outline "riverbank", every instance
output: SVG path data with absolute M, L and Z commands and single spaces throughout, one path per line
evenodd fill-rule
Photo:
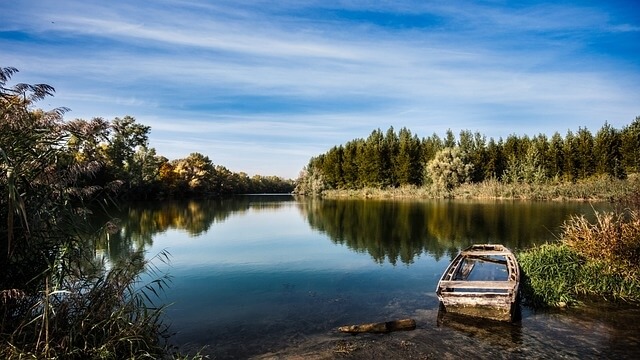
M 282 359 L 420 359 L 492 358 L 499 359 L 563 358 L 572 359 L 619 358 L 631 358 L 639 351 L 638 328 L 639 310 L 632 308 L 617 307 L 613 308 L 585 308 L 543 312 L 530 312 L 525 309 L 522 321 L 514 324 L 447 316 L 441 317 L 436 309 L 425 309 L 417 310 L 411 314 L 417 324 L 416 330 L 383 334 L 346 335 L 334 330 L 293 340 L 258 355 L 248 355 L 247 358 L 263 360 Z
M 579 304 L 582 299 L 589 298 L 607 302 L 624 302 L 640 305 L 640 215 L 637 204 L 629 208 L 612 212 L 596 212 L 596 220 L 592 222 L 587 221 L 584 216 L 574 216 L 564 222 L 559 241 L 542 245 L 517 254 L 523 276 L 521 291 L 526 304 L 535 308 L 564 307 Z
M 359 189 L 334 189 L 324 190 L 321 195 L 327 198 L 360 198 L 393 199 L 411 198 L 426 199 L 468 199 L 529 200 L 574 201 L 616 201 L 630 196 L 640 190 L 640 175 L 632 174 L 625 179 L 619 179 L 607 176 L 599 176 L 575 182 L 553 182 L 542 184 L 514 183 L 506 183 L 493 179 L 474 184 L 463 184 L 449 191 L 445 191 L 432 187 L 405 186 L 381 189 L 368 187 Z

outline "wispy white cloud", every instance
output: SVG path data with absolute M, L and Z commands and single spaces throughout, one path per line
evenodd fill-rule
M 13 3 L 6 9 L 11 19 L 0 26 L 1 34 L 20 34 L 0 37 L 4 61 L 21 69 L 21 81 L 49 82 L 58 89 L 58 95 L 47 104 L 72 107 L 71 117 L 116 116 L 131 115 L 152 128 L 152 142 L 161 154 L 184 156 L 192 151 L 211 152 L 250 173 L 277 163 L 285 175 L 294 177 L 309 158 L 349 139 L 367 136 L 373 128 L 406 127 L 424 137 L 450 128 L 478 130 L 494 138 L 515 132 L 533 135 L 582 126 L 597 128 L 607 121 L 617 127 L 638 116 L 637 100 L 640 96 L 638 62 L 627 54 L 611 54 L 593 45 L 594 39 L 618 40 L 617 35 L 634 36 L 639 26 L 615 15 L 605 2 L 588 7 L 544 3 L 515 7 L 509 4 L 467 1 L 445 2 L 400 1 L 387 3 L 363 1 L 325 2 L 209 2 L 164 0 L 157 5 L 123 2 L 22 1 Z M 389 27 L 387 19 L 404 23 Z

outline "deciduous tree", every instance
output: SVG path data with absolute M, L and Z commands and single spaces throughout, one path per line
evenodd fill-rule
M 471 164 L 466 163 L 464 155 L 459 148 L 454 148 L 446 147 L 438 152 L 433 160 L 430 161 L 427 166 L 428 172 L 434 186 L 442 190 L 450 191 L 461 184 L 470 180 L 469 178 L 472 168 Z

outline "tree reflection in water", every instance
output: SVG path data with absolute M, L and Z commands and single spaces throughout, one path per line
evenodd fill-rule
M 377 263 L 385 262 L 411 264 L 416 256 L 426 252 L 438 260 L 445 255 L 453 259 L 459 250 L 475 243 L 501 243 L 513 250 L 522 249 L 553 240 L 563 222 L 572 214 L 593 212 L 591 204 L 536 202 L 495 201 L 444 201 L 360 200 L 331 200 L 309 199 L 300 203 L 300 210 L 305 214 L 311 227 L 327 234 L 335 243 L 344 244 L 356 252 L 368 252 Z
M 189 236 L 196 237 L 205 233 L 217 222 L 223 222 L 233 214 L 247 212 L 250 208 L 259 211 L 281 207 L 285 202 L 296 201 L 299 210 L 312 228 L 326 234 L 334 243 L 344 245 L 356 252 L 368 253 L 376 263 L 410 264 L 424 252 L 438 260 L 444 257 L 452 259 L 459 250 L 475 243 L 501 243 L 513 250 L 523 249 L 555 239 L 564 220 L 573 214 L 592 215 L 594 206 L 605 207 L 606 204 L 500 201 L 390 200 L 331 200 L 315 198 L 294 198 L 287 195 L 277 196 L 244 196 L 207 200 L 169 201 L 128 204 L 108 210 L 97 223 L 104 224 L 111 219 L 118 224 L 118 230 L 114 232 L 105 231 L 94 247 L 98 253 L 103 253 L 111 261 L 119 261 L 152 245 L 154 236 L 172 229 L 184 230 Z
M 230 215 L 246 212 L 251 208 L 273 209 L 282 206 L 283 201 L 293 201 L 293 197 L 286 195 L 269 195 L 263 196 L 255 195 L 203 200 L 168 201 L 154 202 L 141 202 L 125 204 L 96 212 L 101 215 L 95 220 L 95 226 L 102 228 L 101 235 L 94 245 L 96 254 L 104 257 L 112 263 L 129 259 L 136 253 L 144 250 L 152 246 L 154 237 L 171 229 L 183 230 L 192 237 L 197 237 L 207 232 L 214 223 L 224 222 Z M 108 231 L 114 227 L 117 231 Z

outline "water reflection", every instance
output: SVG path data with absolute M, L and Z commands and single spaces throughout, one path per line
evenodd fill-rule
M 592 204 L 566 203 L 498 201 L 412 201 L 382 200 L 332 200 L 310 199 L 300 203 L 300 208 L 313 228 L 325 233 L 336 243 L 346 245 L 355 251 L 368 253 L 378 264 L 383 262 L 411 264 L 417 256 L 425 252 L 437 259 L 446 256 L 452 259 L 459 250 L 475 243 L 501 243 L 514 250 L 528 248 L 534 245 L 553 240 L 563 222 L 571 215 L 593 213 Z
M 496 321 L 485 319 L 474 318 L 445 312 L 441 305 L 437 317 L 437 326 L 452 329 L 466 336 L 482 339 L 482 341 L 496 347 L 507 349 L 522 346 L 523 342 L 522 324 L 520 321 L 512 322 Z
M 496 201 L 420 201 L 374 200 L 329 200 L 306 198 L 296 200 L 297 207 L 312 228 L 327 235 L 336 244 L 344 245 L 356 252 L 369 254 L 376 263 L 411 264 L 419 256 L 426 253 L 438 260 L 444 258 L 450 260 L 462 249 L 474 243 L 501 243 L 514 250 L 523 249 L 552 240 L 556 237 L 563 222 L 572 215 L 581 214 L 592 216 L 595 208 L 607 208 L 606 204 Z M 111 261 L 124 260 L 136 251 L 141 251 L 153 245 L 153 237 L 172 229 L 183 230 L 193 238 L 208 232 L 213 224 L 226 221 L 230 216 L 246 213 L 250 209 L 257 211 L 278 210 L 295 199 L 288 195 L 254 195 L 210 200 L 170 201 L 128 204 L 110 210 L 98 220 L 99 225 L 115 218 L 120 230 L 114 233 L 106 232 L 96 245 L 96 251 L 105 255 Z
M 152 246 L 154 237 L 169 230 L 182 230 L 192 237 L 196 237 L 208 232 L 213 224 L 225 221 L 233 214 L 242 214 L 251 208 L 270 209 L 277 209 L 281 207 L 288 201 L 293 201 L 293 197 L 286 195 L 255 195 L 205 200 L 168 201 L 158 202 L 141 202 L 125 204 L 102 211 L 96 211 L 100 215 L 96 220 L 96 227 L 101 227 L 112 222 L 119 228 L 116 232 L 105 231 L 95 245 L 96 253 L 105 257 L 112 262 L 127 260 L 133 253 L 147 249 Z

